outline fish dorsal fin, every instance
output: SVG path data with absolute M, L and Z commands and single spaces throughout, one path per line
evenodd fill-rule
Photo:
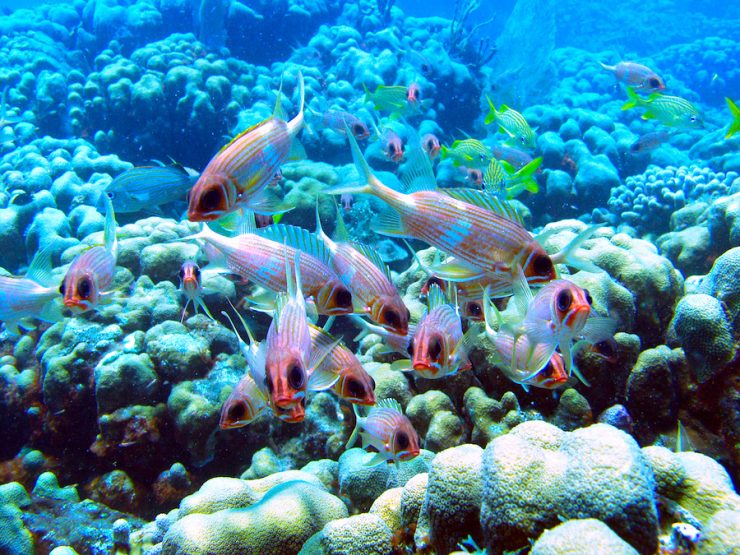
M 514 279 L 512 284 L 513 292 L 513 300 L 519 315 L 524 316 L 527 312 L 530 303 L 534 297 L 521 267 L 517 266 L 513 274 Z
M 257 123 L 252 125 L 243 131 L 234 136 L 231 140 L 221 147 L 217 154 L 220 154 L 230 147 L 232 144 L 257 128 L 263 125 L 269 121 L 273 118 L 272 114 L 271 116 Z
M 256 345 L 257 342 L 250 327 L 247 323 L 243 316 L 241 315 L 228 297 L 226 297 L 227 302 L 232 308 L 246 332 L 251 345 Z M 241 339 L 238 333 L 234 330 L 237 336 Z M 232 326 L 233 328 L 233 321 Z
M 403 409 L 400 403 L 395 399 L 391 398 L 382 399 L 377 401 L 377 408 L 385 408 L 392 409 L 397 411 L 401 414 L 403 414 Z
M 404 186 L 404 192 L 409 193 L 428 190 L 436 190 L 437 186 L 436 179 L 431 161 L 421 147 L 420 141 L 417 135 L 413 129 L 407 126 L 407 130 L 410 135 L 409 143 L 413 146 L 407 150 L 407 161 L 402 178 L 402 182 Z
M 52 271 L 52 251 L 55 243 L 53 240 L 42 249 L 36 253 L 29 266 L 25 276 L 26 278 L 46 287 L 50 287 L 56 284 L 51 273 Z
M 349 233 L 347 229 L 343 218 L 341 214 L 341 210 L 332 197 L 336 211 L 336 223 L 335 227 L 334 236 L 335 240 L 341 242 L 349 242 Z
M 259 235 L 266 238 L 304 252 L 326 263 L 330 262 L 330 256 L 325 244 L 318 236 L 301 227 L 284 224 L 275 224 L 257 231 Z
M 280 333 L 280 316 L 283 309 L 289 300 L 288 294 L 281 292 L 276 295 L 274 312 L 273 315 L 273 319 L 276 327 L 276 331 Z
M 447 303 L 447 299 L 444 292 L 442 290 L 436 283 L 432 283 L 428 290 L 427 299 L 428 309 L 430 313 L 434 309 Z
M 523 226 L 523 221 L 521 216 L 517 210 L 508 202 L 498 198 L 485 191 L 469 188 L 445 188 L 440 191 L 454 198 L 490 211 L 498 215 Z
M 379 252 L 363 244 L 352 242 L 351 246 L 373 263 L 385 276 L 390 281 L 392 281 L 390 270 L 386 263 L 383 260 Z
M 286 118 L 285 113 L 282 107 L 281 100 L 283 84 L 283 76 L 281 75 L 280 83 L 272 116 L 274 118 L 285 120 Z

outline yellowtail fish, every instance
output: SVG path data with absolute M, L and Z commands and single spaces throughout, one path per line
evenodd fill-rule
M 539 186 L 534 176 L 542 162 L 542 158 L 538 157 L 522 168 L 517 170 L 506 161 L 502 161 L 492 158 L 483 175 L 483 187 L 495 195 L 508 199 L 514 198 L 524 191 L 535 193 L 539 192 Z
M 665 125 L 686 128 L 702 128 L 704 124 L 700 111 L 690 102 L 680 97 L 665 95 L 656 92 L 649 95 L 647 99 L 640 98 L 630 86 L 626 88 L 629 100 L 620 109 L 625 110 L 637 107 L 641 107 L 646 109 L 641 119 L 656 119 Z
M 401 405 L 395 399 L 382 399 L 371 409 L 366 417 L 361 416 L 355 404 L 353 407 L 358 421 L 347 443 L 347 449 L 355 443 L 358 435 L 362 438 L 362 448 L 372 447 L 378 451 L 366 464 L 371 466 L 385 462 L 397 462 L 409 460 L 419 455 L 420 450 L 419 437 L 408 418 L 404 414 Z
M 500 110 L 497 110 L 488 96 L 486 96 L 490 110 L 484 121 L 486 125 L 493 123 L 497 124 L 499 129 L 509 135 L 511 139 L 516 146 L 532 149 L 536 146 L 535 141 L 536 137 L 534 132 L 522 114 L 515 110 L 505 105 L 501 106 Z
M 247 214 L 241 234 L 234 237 L 222 236 L 206 226 L 198 233 L 185 239 L 198 241 L 207 245 L 206 252 L 211 263 L 208 268 L 221 269 L 242 277 L 276 293 L 287 290 L 287 277 L 284 264 L 286 250 L 290 263 L 294 260 L 296 253 L 300 252 L 300 259 L 303 291 L 311 300 L 319 314 L 331 315 L 350 314 L 354 310 L 351 292 L 329 266 L 329 256 L 323 244 L 316 236 L 301 228 L 276 224 L 259 230 L 255 228 L 253 214 Z M 292 246 L 301 244 L 305 247 L 299 250 Z M 307 253 L 318 253 L 319 257 Z
M 378 85 L 372 94 L 364 84 L 363 86 L 365 91 L 365 102 L 373 102 L 375 110 L 392 112 L 404 109 L 407 105 L 409 93 L 408 92 L 408 87 L 401 85 L 388 86 L 384 85 Z
M 634 88 L 649 91 L 661 91 L 665 89 L 665 85 L 663 79 L 647 66 L 637 63 L 629 61 L 623 61 L 611 66 L 599 62 L 602 68 L 613 73 L 617 79 Z
M 298 115 L 287 122 L 281 118 L 280 93 L 272 116 L 239 134 L 213 157 L 189 193 L 188 219 L 192 221 L 212 221 L 241 207 L 268 213 L 286 210 L 262 194 L 282 164 L 288 160 L 297 135 L 304 123 L 304 83 L 302 74 L 298 72 L 300 94 L 300 107 Z
M 309 387 L 314 390 L 326 389 L 332 386 L 338 377 L 319 367 L 320 362 L 326 356 L 326 352 L 316 353 L 318 360 L 314 356 L 305 303 L 301 287 L 300 253 L 295 253 L 293 261 L 295 272 L 295 281 L 288 279 L 288 294 L 278 294 L 278 303 L 264 343 L 266 350 L 264 370 L 264 383 L 270 399 L 270 405 L 277 416 L 285 422 L 294 423 L 302 421 L 305 416 L 306 396 Z M 287 255 L 284 261 L 287 274 L 291 273 Z M 313 381 L 309 386 L 309 375 Z M 258 373 L 262 369 L 253 369 Z
M 332 194 L 361 193 L 374 195 L 385 201 L 392 209 L 381 214 L 373 228 L 380 233 L 398 237 L 412 237 L 424 241 L 453 256 L 456 261 L 434 269 L 434 273 L 443 279 L 464 281 L 490 274 L 501 283 L 511 283 L 513 265 L 521 265 L 528 280 L 534 283 L 544 283 L 556 277 L 553 260 L 517 220 L 516 212 L 507 204 L 491 196 L 468 190 L 450 190 L 448 195 L 436 189 L 429 160 L 420 148 L 412 150 L 413 158 L 410 162 L 411 171 L 404 177 L 409 193 L 403 193 L 386 186 L 373 174 L 362 155 L 354 138 L 350 137 L 355 164 L 365 185 L 332 188 Z M 454 199 L 452 194 L 461 195 Z
M 430 288 L 427 296 L 428 308 L 418 324 L 409 348 L 413 355 L 411 360 L 396 361 L 392 365 L 393 369 L 413 372 L 421 377 L 428 379 L 437 379 L 471 369 L 472 365 L 468 358 L 468 353 L 478 335 L 477 327 L 472 327 L 463 335 L 460 316 L 456 308 L 447 303 L 444 292 L 434 283 Z
M 390 276 L 390 271 L 377 252 L 357 243 L 351 243 L 340 211 L 337 210 L 335 242 L 322 230 L 317 202 L 316 209 L 317 230 L 316 234 L 324 243 L 330 254 L 330 266 L 352 293 L 352 297 L 357 308 L 377 323 L 396 334 L 403 335 L 407 334 L 410 314 Z
M 324 330 L 313 325 L 309 324 L 309 329 L 311 336 L 312 348 L 318 352 L 327 352 L 318 368 L 322 372 L 328 372 L 339 377 L 332 389 L 341 398 L 350 403 L 361 405 L 373 405 L 377 402 L 374 391 L 375 382 L 365 369 L 352 351 L 336 340 Z
M 20 335 L 19 325 L 26 329 L 34 329 L 31 319 L 36 319 L 47 322 L 55 322 L 61 320 L 62 316 L 60 309 L 55 300 L 59 295 L 58 288 L 51 275 L 51 250 L 53 243 L 36 253 L 24 277 L 17 277 L 4 275 L 0 276 L 0 321 L 5 322 L 5 327 L 10 335 Z
M 733 119 L 728 129 L 725 139 L 729 139 L 736 133 L 740 130 L 740 109 L 728 96 L 725 99 Z
M 453 160 L 453 165 L 458 166 L 463 165 L 469 168 L 481 168 L 485 167 L 493 156 L 489 148 L 480 141 L 476 139 L 469 139 L 457 140 L 449 147 L 443 146 L 440 147 L 441 159 L 449 158 Z
M 111 201 L 116 213 L 130 213 L 144 211 L 152 211 L 161 205 L 180 200 L 185 202 L 187 193 L 199 177 L 181 166 L 146 166 L 133 168 L 120 174 L 102 191 Z
M 203 299 L 204 290 L 202 284 L 202 274 L 198 265 L 193 261 L 185 261 L 182 265 L 178 275 L 180 279 L 180 290 L 186 298 L 186 302 L 182 312 L 181 321 L 182 322 L 186 313 L 188 305 L 192 303 L 197 314 L 198 307 L 212 319 L 214 319 L 206 305 Z
M 112 297 L 114 291 L 110 289 L 114 277 L 117 255 L 116 221 L 111 201 L 107 196 L 103 198 L 106 205 L 106 215 L 104 231 L 104 245 L 93 246 L 76 257 L 71 264 L 59 289 L 63 297 L 64 306 L 77 314 L 97 308 L 99 304 L 108 300 Z

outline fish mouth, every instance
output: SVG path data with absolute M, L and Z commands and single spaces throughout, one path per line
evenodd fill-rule
M 78 301 L 74 299 L 65 299 L 63 302 L 64 306 L 76 314 L 80 314 L 87 311 L 90 307 L 88 301 Z

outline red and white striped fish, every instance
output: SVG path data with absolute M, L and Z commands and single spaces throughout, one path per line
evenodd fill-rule
M 200 308 L 212 319 L 214 319 L 203 299 L 202 273 L 198 265 L 193 261 L 188 260 L 183 263 L 179 272 L 180 284 L 180 290 L 186 298 L 186 302 L 182 312 L 181 321 L 183 321 L 189 304 L 193 304 L 195 312 Z
M 288 160 L 296 136 L 304 124 L 304 79 L 299 71 L 300 107 L 298 115 L 286 122 L 280 116 L 280 91 L 273 116 L 239 134 L 213 157 L 188 195 L 188 219 L 192 221 L 211 221 L 244 206 L 257 211 L 272 212 L 281 210 L 261 194 L 273 179 L 282 164 Z
M 64 306 L 78 314 L 97 308 L 100 303 L 109 299 L 114 292 L 110 288 L 112 284 L 116 265 L 117 253 L 116 222 L 111 200 L 105 195 L 103 198 L 106 204 L 106 217 L 104 231 L 104 246 L 95 246 L 78 255 L 71 264 L 59 289 L 63 297 Z
M 409 163 L 411 170 L 406 179 L 410 193 L 402 193 L 383 184 L 371 171 L 353 137 L 349 135 L 354 160 L 358 171 L 365 181 L 364 185 L 332 188 L 331 194 L 354 193 L 372 194 L 385 201 L 393 209 L 381 215 L 374 229 L 380 233 L 398 237 L 411 237 L 422 240 L 442 250 L 455 258 L 455 262 L 436 268 L 435 272 L 439 277 L 456 281 L 464 281 L 490 274 L 504 283 L 512 283 L 514 266 L 521 266 L 528 281 L 532 283 L 545 283 L 557 277 L 553 260 L 521 224 L 517 222 L 510 207 L 501 201 L 484 193 L 475 197 L 472 191 L 465 191 L 460 197 L 470 201 L 475 199 L 484 203 L 486 207 L 461 200 L 436 189 L 429 160 L 420 148 L 410 150 L 414 157 Z
M 285 258 L 287 253 L 291 272 L 295 272 L 293 265 L 296 253 L 300 252 L 303 293 L 312 299 L 318 313 L 328 315 L 349 314 L 353 312 L 352 294 L 326 262 L 328 255 L 322 260 L 306 251 L 318 253 L 325 251 L 321 242 L 306 230 L 292 226 L 274 225 L 256 231 L 253 218 L 248 215 L 243 233 L 234 237 L 222 236 L 206 226 L 198 233 L 188 238 L 205 244 L 208 257 L 211 262 L 208 268 L 221 268 L 274 292 L 286 291 L 288 280 L 285 268 Z M 300 250 L 290 244 L 305 243 L 305 248 Z M 294 241 L 282 240 L 289 235 L 294 236 Z
M 527 391 L 530 386 L 547 389 L 556 389 L 564 385 L 567 381 L 569 376 L 565 369 L 562 355 L 555 351 L 542 365 L 541 361 L 549 350 L 549 345 L 533 343 L 525 334 L 516 339 L 507 332 L 500 331 L 490 336 L 498 359 L 498 364 L 503 373 L 512 381 L 521 385 Z
M 317 235 L 326 246 L 330 254 L 330 265 L 340 279 L 351 291 L 356 308 L 392 333 L 403 335 L 407 334 L 410 314 L 390 276 L 390 271 L 377 253 L 362 245 L 350 242 L 340 211 L 337 209 L 336 242 L 327 236 L 322 228 L 317 203 L 316 207 Z
M 239 428 L 247 425 L 253 421 L 259 416 L 265 412 L 268 406 L 268 401 L 264 394 L 250 374 L 245 374 L 234 388 L 222 407 L 219 423 L 219 427 L 224 430 Z
M 332 390 L 341 398 L 351 403 L 361 405 L 374 405 L 376 401 L 374 390 L 376 385 L 373 379 L 364 368 L 353 352 L 337 341 L 321 328 L 309 324 L 309 330 L 311 335 L 312 347 L 313 351 L 323 351 L 327 353 L 319 367 L 321 371 L 331 372 L 339 377 Z
M 427 296 L 428 302 L 428 309 L 417 324 L 415 333 L 409 349 L 412 353 L 412 359 L 393 362 L 392 368 L 412 372 L 426 379 L 437 379 L 463 371 L 471 369 L 472 365 L 468 358 L 468 352 L 479 331 L 474 327 L 463 334 L 461 320 L 457 309 L 448 303 L 440 287 L 433 283 L 430 288 Z
M 0 276 L 0 321 L 4 322 L 7 332 L 12 335 L 20 335 L 19 324 L 27 330 L 35 327 L 29 320 L 36 319 L 48 322 L 57 322 L 62 316 L 59 307 L 54 301 L 59 295 L 59 291 L 51 275 L 51 249 L 53 245 L 51 244 L 35 254 L 24 278 L 6 275 Z
M 402 406 L 394 399 L 382 399 L 370 411 L 365 418 L 360 415 L 356 405 L 354 407 L 357 420 L 355 428 L 347 443 L 347 449 L 353 445 L 358 435 L 362 438 L 362 449 L 372 446 L 378 451 L 366 464 L 370 466 L 384 462 L 395 462 L 406 461 L 418 456 L 420 449 L 419 437 L 410 421 L 403 413 Z

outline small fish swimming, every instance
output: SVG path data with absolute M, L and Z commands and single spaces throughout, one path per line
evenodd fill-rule
M 640 154 L 650 152 L 661 146 L 663 144 L 669 139 L 670 135 L 664 131 L 658 131 L 654 132 L 651 132 L 641 136 L 632 143 L 629 148 L 629 151 L 634 154 Z
M 330 266 L 352 293 L 352 297 L 359 310 L 373 321 L 395 334 L 407 335 L 410 314 L 391 278 L 389 269 L 376 252 L 362 245 L 350 241 L 341 213 L 337 210 L 336 240 L 330 239 L 322 229 L 317 202 L 316 209 L 316 234 L 324 243 L 330 253 Z
M 361 329 L 360 333 L 352 340 L 356 343 L 362 341 L 367 335 L 374 334 L 380 336 L 383 341 L 385 348 L 381 354 L 398 353 L 404 356 L 411 356 L 409 350 L 410 342 L 415 332 L 415 325 L 409 324 L 408 332 L 404 335 L 396 334 L 381 326 L 369 322 L 364 318 L 358 315 L 351 315 L 350 317 Z
M 421 92 L 418 84 L 414 82 L 409 85 L 407 91 L 407 102 L 412 106 L 416 106 L 420 99 Z
M 495 195 L 506 199 L 510 199 L 514 198 L 524 191 L 535 193 L 539 192 L 539 186 L 534 176 L 542 162 L 542 158 L 538 157 L 522 168 L 517 170 L 506 161 L 500 161 L 492 157 L 483 175 L 482 186 L 488 191 Z
M 371 466 L 385 462 L 391 462 L 396 463 L 412 459 L 419 455 L 420 449 L 419 437 L 409 419 L 404 415 L 401 405 L 394 399 L 381 399 L 369 412 L 365 418 L 361 416 L 356 406 L 353 406 L 357 420 L 355 428 L 347 443 L 347 448 L 351 447 L 359 435 L 362 440 L 362 448 L 373 447 L 378 451 L 366 464 Z
M 338 379 L 332 389 L 339 397 L 346 401 L 354 404 L 370 406 L 376 404 L 375 390 L 375 382 L 365 369 L 352 351 L 332 337 L 322 329 L 309 323 L 313 351 L 327 353 L 318 368 L 319 371 L 337 375 Z
M 476 139 L 467 138 L 469 139 L 457 140 L 449 147 L 441 146 L 440 150 L 442 160 L 449 158 L 453 160 L 453 165 L 457 166 L 464 165 L 469 168 L 481 168 L 485 167 L 493 156 L 489 148 L 480 141 Z
M 368 138 L 370 134 L 369 128 L 360 118 L 353 114 L 342 110 L 329 110 L 322 114 L 318 114 L 324 127 L 331 129 L 341 134 L 345 134 L 347 127 L 357 140 L 362 140 Z
M 234 388 L 222 407 L 219 423 L 219 427 L 223 430 L 240 428 L 249 424 L 266 411 L 268 407 L 268 401 L 264 394 L 250 374 L 246 374 L 240 380 Z
M 733 119 L 730 124 L 727 132 L 724 139 L 729 139 L 736 133 L 740 130 L 740 109 L 729 97 L 725 97 L 725 99 Z
M 504 144 L 497 144 L 490 149 L 494 158 L 499 160 L 508 162 L 516 170 L 520 170 L 528 164 L 533 161 L 533 157 L 527 152 L 514 147 L 508 146 Z M 541 173 L 541 168 L 538 168 L 536 173 Z
M 483 170 L 476 168 L 470 168 L 460 165 L 458 168 L 463 176 L 466 184 L 472 187 L 477 188 L 482 188 L 483 184 Z
M 647 66 L 637 63 L 629 61 L 623 61 L 611 66 L 599 62 L 602 68 L 613 73 L 618 80 L 633 88 L 652 92 L 657 91 L 661 91 L 666 88 L 663 80 L 660 76 Z
M 183 263 L 179 272 L 180 286 L 180 290 L 186 298 L 186 302 L 182 312 L 181 321 L 183 321 L 189 304 L 192 303 L 196 314 L 199 307 L 213 320 L 214 319 L 203 299 L 204 290 L 202 284 L 202 277 L 200 268 L 195 262 L 190 260 Z
M 383 152 L 388 159 L 393 162 L 398 163 L 403 159 L 405 152 L 405 147 L 403 142 L 399 135 L 389 128 L 385 128 L 382 133 L 378 133 L 381 143 Z
M 437 136 L 432 133 L 428 133 L 421 137 L 421 142 L 422 148 L 427 154 L 431 159 L 435 159 L 440 152 L 441 148 L 439 140 Z
M 522 114 L 515 110 L 505 105 L 501 106 L 500 110 L 496 110 L 494 105 L 488 96 L 486 96 L 490 110 L 484 121 L 486 125 L 494 123 L 498 126 L 500 130 L 508 134 L 514 144 L 518 147 L 522 147 L 530 149 L 534 149 L 536 145 L 536 135 Z
M 680 97 L 664 95 L 656 92 L 644 99 L 638 96 L 629 85 L 626 89 L 628 96 L 628 101 L 620 108 L 624 110 L 639 107 L 647 109 L 642 115 L 642 119 L 656 119 L 665 125 L 683 128 L 700 128 L 704 126 L 702 114 L 692 103 Z
M 51 250 L 54 244 L 50 244 L 43 249 L 37 252 L 23 277 L 0 275 L 0 321 L 4 322 L 6 330 L 12 335 L 20 335 L 19 325 L 26 329 L 35 329 L 31 320 L 36 319 L 47 322 L 55 322 L 61 320 L 62 316 L 59 305 L 54 301 L 59 297 L 58 288 L 51 274 Z
M 110 289 L 114 276 L 117 258 L 117 245 L 115 216 L 111 200 L 105 195 L 106 213 L 104 232 L 104 245 L 93 246 L 76 257 L 72 262 L 59 289 L 63 297 L 64 306 L 68 308 L 74 313 L 79 314 L 97 308 L 100 303 L 106 301 L 112 297 L 114 291 Z
M 153 211 L 162 205 L 180 200 L 185 202 L 187 193 L 198 179 L 198 175 L 192 173 L 180 166 L 148 166 L 136 167 L 126 171 L 119 175 L 109 184 L 105 188 L 103 192 L 111 201 L 116 213 L 129 213 L 145 211 Z
M 392 112 L 401 111 L 408 105 L 409 91 L 409 87 L 401 85 L 388 86 L 384 85 L 378 85 L 372 94 L 364 84 L 363 86 L 365 91 L 365 102 L 373 102 L 375 110 Z
M 289 261 L 293 261 L 296 253 L 300 251 L 300 260 L 303 292 L 310 298 L 318 313 L 328 315 L 349 314 L 353 312 L 352 294 L 328 265 L 328 255 L 319 239 L 304 229 L 275 224 L 259 230 L 255 226 L 253 215 L 249 213 L 244 219 L 242 233 L 233 237 L 227 237 L 216 232 L 205 225 L 199 233 L 184 239 L 197 241 L 208 246 L 206 253 L 210 261 L 208 268 L 221 269 L 240 276 L 276 293 L 287 290 L 287 276 L 284 263 L 287 248 Z M 299 244 L 302 240 L 305 247 L 299 250 L 285 243 Z M 321 258 L 308 254 L 308 252 L 319 254 Z M 297 236 L 288 242 L 290 235 Z
M 298 144 L 296 136 L 304 125 L 304 80 L 301 72 L 298 72 L 298 81 L 300 92 L 300 107 L 298 115 L 287 122 L 281 118 L 280 93 L 272 116 L 236 136 L 213 157 L 189 193 L 188 220 L 193 221 L 212 221 L 241 207 L 267 213 L 284 211 L 285 207 L 264 196 L 263 192 L 281 165 L 289 159 L 291 148 Z
M 413 353 L 412 359 L 393 362 L 392 368 L 406 371 L 411 370 L 418 375 L 427 379 L 437 379 L 471 369 L 472 365 L 468 357 L 468 352 L 478 335 L 477 328 L 473 327 L 463 334 L 460 316 L 456 308 L 448 304 L 444 294 L 438 285 L 432 284 L 427 295 L 428 309 L 419 322 L 409 348 Z

